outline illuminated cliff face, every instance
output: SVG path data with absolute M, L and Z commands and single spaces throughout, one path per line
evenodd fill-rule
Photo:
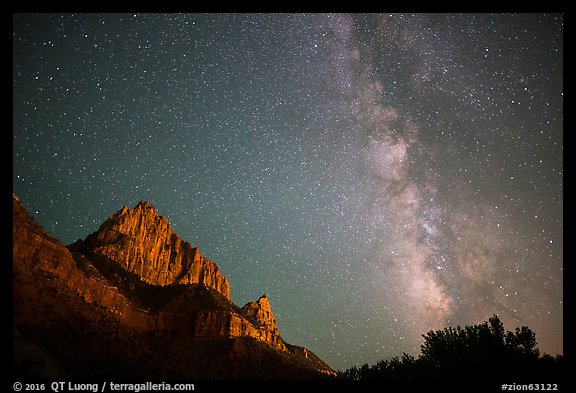
M 210 374 L 200 366 L 209 356 L 211 364 L 209 372 L 224 378 L 281 375 L 288 378 L 292 375 L 311 377 L 322 375 L 335 375 L 332 369 L 305 349 L 287 344 L 281 338 L 266 294 L 241 308 L 229 300 L 229 284 L 214 263 L 202 257 L 195 247 L 181 240 L 171 229 L 167 219 L 158 216 L 153 206 L 142 202 L 132 210 L 125 207 L 103 223 L 99 230 L 85 240 L 66 247 L 38 226 L 15 197 L 13 201 L 13 246 L 14 326 L 39 339 L 50 342 L 49 348 L 59 353 L 63 366 L 81 373 L 95 368 L 82 365 L 101 360 L 109 373 L 120 372 L 106 360 L 113 352 L 121 370 L 137 373 L 134 364 L 139 364 L 142 353 L 152 357 L 147 362 L 149 369 L 140 372 L 149 374 L 205 377 Z M 246 351 L 256 351 L 268 361 L 283 365 L 276 370 L 263 371 L 247 367 L 255 362 Z M 247 362 L 232 369 L 224 364 L 231 359 Z M 242 340 L 243 344 L 232 344 L 229 340 Z M 216 350 L 209 344 L 211 340 L 218 345 Z M 102 347 L 102 341 L 110 344 Z
M 130 209 L 125 206 L 102 224 L 98 231 L 89 236 L 83 243 L 82 252 L 88 255 L 95 255 L 108 258 L 122 266 L 126 271 L 137 274 L 142 280 L 151 284 L 163 286 L 173 284 L 203 284 L 216 290 L 230 300 L 230 285 L 228 281 L 221 273 L 217 265 L 200 254 L 199 250 L 180 238 L 172 229 L 166 218 L 158 215 L 154 206 L 147 202 L 140 202 L 134 209 Z

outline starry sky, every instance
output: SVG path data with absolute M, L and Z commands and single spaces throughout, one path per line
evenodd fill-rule
M 182 238 L 199 247 L 204 256 L 216 262 L 231 284 L 231 299 L 240 306 L 267 292 L 284 340 L 310 349 L 336 370 L 406 354 L 419 355 L 424 333 L 450 326 L 477 324 L 498 313 L 507 331 L 526 324 L 535 332 L 541 353 L 563 354 L 563 15 L 554 14 L 13 14 L 13 190 L 40 224 L 66 245 L 95 231 L 105 219 L 126 205 L 132 208 L 141 200 L 151 201 Z

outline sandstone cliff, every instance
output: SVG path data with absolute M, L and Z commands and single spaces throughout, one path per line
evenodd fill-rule
M 130 373 L 178 378 L 315 378 L 321 374 L 334 375 L 333 371 L 317 357 L 308 357 L 308 350 L 285 343 L 280 336 L 267 295 L 240 308 L 229 300 L 229 285 L 215 264 L 200 256 L 196 248 L 181 240 L 171 229 L 166 219 L 158 216 L 153 205 L 141 202 L 132 210 L 125 207 L 108 219 L 97 232 L 67 248 L 37 225 L 14 194 L 13 203 L 13 309 L 14 325 L 22 334 L 44 343 L 48 351 L 55 352 L 65 368 L 76 375 L 106 376 Z M 265 364 L 278 364 L 278 370 L 263 370 L 252 366 L 255 355 L 267 360 Z M 256 354 L 237 353 L 249 349 Z M 247 364 L 227 364 L 240 360 Z M 102 367 L 98 370 L 93 369 L 95 362 Z
M 100 227 L 98 231 L 87 237 L 85 241 L 76 245 L 76 249 L 89 256 L 104 257 L 121 265 L 126 271 L 137 274 L 142 280 L 154 285 L 187 284 L 199 283 L 213 288 L 229 299 L 230 295 L 230 286 L 228 280 L 221 274 L 217 265 L 202 256 L 197 248 L 182 240 L 172 229 L 166 218 L 158 215 L 154 206 L 147 202 L 141 202 L 132 210 L 125 206 L 119 211 L 106 220 Z
M 259 327 L 259 332 L 260 334 L 259 339 L 284 350 L 286 350 L 284 343 L 280 336 L 274 316 L 272 312 L 266 293 L 257 300 L 247 303 L 242 309 L 247 317 L 255 320 Z

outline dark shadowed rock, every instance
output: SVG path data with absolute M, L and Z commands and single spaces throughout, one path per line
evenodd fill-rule
M 28 214 L 15 194 L 13 200 L 13 313 L 14 327 L 18 334 L 14 341 L 14 372 L 22 376 L 30 376 L 30 368 L 25 373 L 23 365 L 29 364 L 22 354 L 30 353 L 30 347 L 23 347 L 23 337 L 38 344 L 33 348 L 43 348 L 32 358 L 46 360 L 42 369 L 45 374 L 84 377 L 112 377 L 158 379 L 317 379 L 335 375 L 333 370 L 307 349 L 285 343 L 280 336 L 267 295 L 240 308 L 229 300 L 229 282 L 214 263 L 202 257 L 196 248 L 179 238 L 151 204 L 142 202 L 132 210 L 125 207 L 106 220 L 97 232 L 67 248 L 47 233 Z

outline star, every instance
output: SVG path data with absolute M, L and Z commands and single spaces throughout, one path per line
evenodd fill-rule
M 184 240 L 199 246 L 231 282 L 231 298 L 241 305 L 267 292 L 283 338 L 312 350 L 336 370 L 406 354 L 418 355 L 424 333 L 449 326 L 476 324 L 498 313 L 508 331 L 525 324 L 536 332 L 541 353 L 562 353 L 563 287 L 563 15 L 554 14 L 38 14 L 13 14 L 13 189 L 38 222 L 66 245 L 86 236 L 123 205 L 134 206 L 141 200 L 151 201 Z

